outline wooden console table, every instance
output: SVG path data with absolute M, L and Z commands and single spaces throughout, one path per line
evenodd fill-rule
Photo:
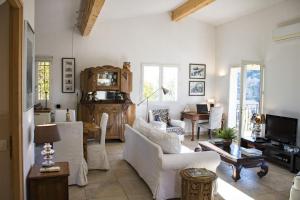
M 196 122 L 199 120 L 208 120 L 209 118 L 209 114 L 200 114 L 193 112 L 181 112 L 181 120 L 182 120 L 186 119 L 191 120 L 192 124 L 192 139 L 190 140 L 194 141 L 194 137 L 195 133 L 194 133 Z

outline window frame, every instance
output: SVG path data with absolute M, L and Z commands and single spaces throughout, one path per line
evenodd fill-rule
M 178 102 L 178 89 L 179 83 L 178 79 L 179 71 L 180 68 L 178 64 L 174 64 L 156 63 L 142 63 L 141 66 L 141 83 L 142 87 L 140 89 L 141 98 L 139 99 L 141 100 L 145 98 L 144 95 L 143 90 L 144 92 L 144 70 L 145 66 L 158 66 L 159 70 L 159 87 L 160 89 L 163 85 L 163 69 L 166 68 L 177 68 L 177 77 L 176 90 L 177 88 L 176 95 L 177 93 L 176 98 L 175 100 L 163 100 L 163 96 L 162 91 L 160 91 L 158 96 L 158 100 L 149 100 L 149 102 L 168 103 L 174 103 Z
M 41 62 L 47 62 L 51 63 L 49 65 L 49 98 L 47 99 L 48 103 L 48 108 L 49 106 L 49 102 L 52 102 L 52 75 L 53 57 L 51 56 L 36 56 L 35 61 L 35 79 L 36 77 L 35 86 L 35 94 L 36 92 L 35 98 L 35 102 L 38 103 L 42 103 L 42 104 L 47 100 L 40 100 L 38 97 L 38 67 L 39 67 L 38 63 Z

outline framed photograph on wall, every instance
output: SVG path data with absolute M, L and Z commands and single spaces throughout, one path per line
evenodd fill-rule
M 192 79 L 205 79 L 206 77 L 206 64 L 189 64 L 189 78 Z
M 189 96 L 205 96 L 205 81 L 189 81 Z
M 35 72 L 34 68 L 35 64 L 35 54 L 34 56 L 35 48 L 34 50 L 35 46 L 34 32 L 28 21 L 25 21 L 24 28 L 24 36 L 25 40 L 24 45 L 24 62 L 25 70 L 24 77 L 24 91 L 25 89 L 24 96 L 23 96 L 25 104 L 24 105 L 24 110 L 27 111 L 33 107 L 34 103 L 34 78 Z
M 65 93 L 75 93 L 75 58 L 62 58 L 62 92 Z

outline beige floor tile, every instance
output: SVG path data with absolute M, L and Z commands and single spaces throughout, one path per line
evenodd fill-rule
M 73 186 L 69 186 L 69 199 L 72 200 L 86 200 L 85 189 L 84 187 Z
M 88 173 L 88 184 L 92 184 L 97 183 L 111 181 L 116 181 L 117 179 L 112 170 L 104 171 L 106 170 L 90 170 Z
M 104 197 L 89 199 L 90 200 L 127 200 L 129 199 L 125 196 L 115 196 L 113 197 Z M 141 198 L 140 200 L 142 200 Z
M 125 193 L 122 187 L 119 182 L 113 181 L 109 181 L 105 182 L 92 184 L 88 184 L 90 185 L 86 186 L 86 193 L 87 199 L 101 198 L 108 197 L 126 197 Z
M 143 195 L 127 195 L 128 199 L 131 200 L 153 200 L 152 194 L 147 194 Z
M 125 169 L 118 169 L 114 170 L 114 173 L 118 180 L 135 180 L 140 179 L 140 178 L 134 169 L 130 167 L 131 168 Z
M 146 195 L 151 195 L 151 191 L 150 190 L 146 184 L 142 179 L 131 180 L 121 179 L 119 181 L 123 188 L 127 196 L 128 195 L 143 195 L 148 196 Z

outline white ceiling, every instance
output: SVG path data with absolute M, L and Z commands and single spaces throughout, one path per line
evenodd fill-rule
M 198 11 L 190 16 L 189 17 L 197 19 L 201 21 L 206 22 L 213 25 L 218 25 L 229 22 L 242 16 L 250 14 L 262 9 L 266 8 L 280 2 L 285 0 L 216 0 L 216 1 Z M 152 15 L 171 12 L 170 11 L 182 4 L 186 0 L 106 0 L 100 15 L 100 18 L 105 19 L 116 19 L 137 17 L 147 15 Z

